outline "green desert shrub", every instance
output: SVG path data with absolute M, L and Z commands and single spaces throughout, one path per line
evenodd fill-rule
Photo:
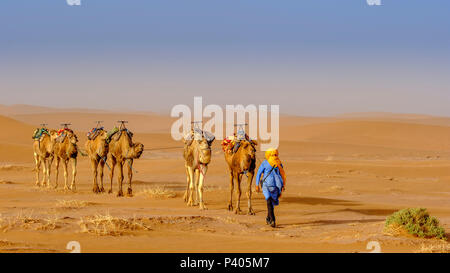
M 439 221 L 435 217 L 431 217 L 425 208 L 408 208 L 396 212 L 389 216 L 386 220 L 385 229 L 390 230 L 397 230 L 401 228 L 407 231 L 408 233 L 418 237 L 427 238 L 431 238 L 446 239 L 445 230 L 439 226 Z

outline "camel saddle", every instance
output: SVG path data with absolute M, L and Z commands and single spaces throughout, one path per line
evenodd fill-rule
M 118 141 L 120 138 L 122 132 L 125 131 L 132 140 L 133 136 L 133 133 L 127 129 L 126 128 L 120 129 L 116 127 L 115 126 L 112 130 L 107 133 L 107 143 L 109 143 L 113 138 L 114 136 L 114 140 Z
M 201 129 L 196 128 L 193 130 L 187 135 L 185 137 L 186 142 L 187 146 L 191 145 L 192 141 L 196 138 L 195 137 L 207 139 L 208 145 L 212 145 L 210 144 L 215 140 L 215 136 L 211 133 L 206 131 L 201 130 Z
M 44 134 L 48 134 L 46 135 L 50 136 L 50 134 L 48 130 L 49 129 L 43 128 L 37 128 L 34 132 L 32 138 L 36 140 L 42 139 L 41 138 Z
M 95 140 L 102 130 L 104 130 L 104 127 L 98 127 L 91 129 L 87 134 L 87 138 L 90 140 Z
M 251 140 L 247 134 L 242 135 L 244 136 L 239 136 L 233 135 L 226 138 L 221 143 L 223 151 L 229 153 L 235 153 L 239 150 L 241 143 L 241 141 L 246 140 L 250 142 L 252 146 L 254 145 L 252 140 Z
M 71 129 L 67 128 L 62 128 L 64 129 L 61 129 L 57 132 L 58 136 L 56 139 L 56 141 L 60 143 L 64 142 L 65 139 L 67 135 L 66 131 L 67 132 L 69 132 L 73 134 L 73 131 Z

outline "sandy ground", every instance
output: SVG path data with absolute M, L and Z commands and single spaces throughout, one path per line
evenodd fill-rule
M 449 242 L 392 236 L 383 232 L 385 217 L 399 209 L 410 207 L 424 207 L 440 220 L 445 229 L 450 231 L 450 119 L 416 115 L 396 115 L 390 114 L 352 115 L 328 118 L 283 117 L 281 121 L 281 137 L 280 152 L 288 177 L 287 188 L 276 211 L 278 227 L 273 229 L 265 225 L 265 203 L 262 194 L 253 193 L 254 216 L 245 215 L 248 204 L 244 193 L 242 200 L 242 214 L 238 215 L 226 210 L 230 193 L 224 158 L 218 142 L 214 146 L 214 152 L 206 180 L 205 200 L 208 210 L 202 212 L 196 207 L 187 207 L 181 198 L 186 185 L 183 165 L 181 143 L 171 140 L 167 130 L 170 119 L 147 113 L 136 113 L 72 112 L 68 113 L 21 106 L 20 110 L 2 107 L 0 142 L 0 252 L 68 252 L 66 246 L 69 241 L 79 241 L 82 252 L 367 252 L 366 245 L 371 241 L 378 241 L 383 252 L 413 252 L 450 251 Z M 70 121 L 78 132 L 81 147 L 85 147 L 85 132 L 95 120 L 103 119 L 109 127 L 119 117 L 130 121 L 129 127 L 135 132 L 135 140 L 145 144 L 146 150 L 142 158 L 136 161 L 133 186 L 134 196 L 118 198 L 116 180 L 113 185 L 114 194 L 93 194 L 90 165 L 86 157 L 79 157 L 76 193 L 62 190 L 63 179 L 61 174 L 58 189 L 38 188 L 35 184 L 31 134 L 36 126 L 43 121 L 49 121 L 49 127 L 57 127 L 61 121 Z M 105 176 L 105 188 L 109 189 L 109 178 Z M 258 152 L 258 164 L 263 158 L 263 154 Z M 54 185 L 54 167 L 51 180 Z

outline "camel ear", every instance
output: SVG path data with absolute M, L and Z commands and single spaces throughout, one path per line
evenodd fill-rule
M 251 140 L 252 144 L 255 146 L 257 146 L 258 145 L 257 141 L 253 140 Z

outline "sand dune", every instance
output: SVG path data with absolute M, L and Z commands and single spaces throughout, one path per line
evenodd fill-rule
M 82 108 L 59 108 L 51 107 L 39 106 L 20 104 L 15 105 L 0 105 L 0 115 L 10 116 L 28 114 L 40 114 L 44 113 L 67 112 L 78 112 L 83 113 L 81 112 L 96 113 L 106 113 L 111 111 L 94 109 Z
M 181 142 L 173 141 L 168 131 L 172 122 L 172 118 L 148 113 L 82 112 L 49 111 L 35 108 L 31 114 L 26 106 L 8 117 L 0 116 L 0 175 L 0 238 L 0 252 L 67 252 L 64 244 L 75 239 L 81 243 L 84 252 L 260 252 L 365 252 L 367 242 L 375 240 L 381 243 L 383 252 L 414 252 L 432 248 L 443 243 L 423 239 L 392 237 L 383 233 L 384 218 L 398 209 L 409 207 L 425 207 L 438 218 L 446 229 L 450 229 L 450 126 L 436 125 L 445 118 L 428 117 L 415 119 L 410 116 L 390 118 L 385 116 L 367 117 L 304 117 L 282 116 L 280 153 L 288 175 L 287 189 L 277 210 L 279 228 L 275 229 L 267 228 L 264 222 L 265 205 L 261 195 L 254 193 L 253 200 L 256 216 L 236 215 L 226 210 L 229 195 L 226 165 L 218 140 L 213 146 L 213 155 L 206 179 L 205 201 L 209 211 L 199 211 L 197 207 L 186 207 L 181 198 L 186 184 Z M 146 149 L 141 159 L 135 161 L 134 188 L 135 197 L 121 198 L 106 194 L 96 195 L 92 193 L 92 178 L 89 160 L 80 155 L 78 160 L 77 193 L 38 188 L 34 184 L 31 134 L 37 125 L 44 121 L 50 123 L 49 127 L 58 128 L 61 121 L 71 122 L 79 137 L 81 149 L 86 141 L 85 134 L 98 119 L 104 120 L 107 127 L 113 126 L 117 118 L 130 120 L 128 127 L 135 132 L 134 141 L 143 142 Z M 245 212 L 247 202 L 243 192 L 242 208 Z M 263 158 L 263 152 L 257 152 L 258 165 Z M 106 175 L 104 185 L 109 189 L 109 180 Z M 117 191 L 116 179 L 112 190 Z M 277 239 L 276 247 L 271 243 Z
M 281 139 L 292 141 L 300 141 L 323 142 L 385 147 L 406 149 L 419 150 L 446 151 L 450 151 L 450 127 L 444 126 L 427 125 L 398 122 L 388 122 L 352 120 L 344 121 L 330 122 L 300 126 L 281 126 Z

